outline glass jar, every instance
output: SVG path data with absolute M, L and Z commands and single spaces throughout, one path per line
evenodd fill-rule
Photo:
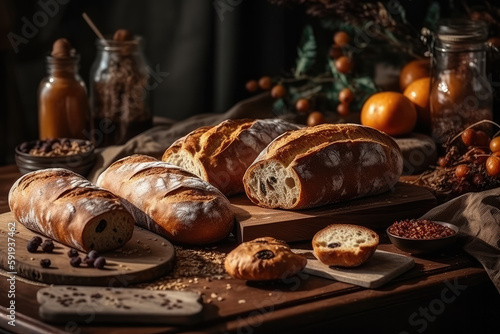
M 90 78 L 91 94 L 92 137 L 96 146 L 121 145 L 131 138 L 148 129 L 152 126 L 152 115 L 150 111 L 148 101 L 149 97 L 148 90 L 149 71 L 141 47 L 141 38 L 138 37 L 130 41 L 97 40 L 97 56 L 92 66 Z
M 75 54 L 64 58 L 48 56 L 46 60 L 48 75 L 40 82 L 38 93 L 39 139 L 43 140 L 47 139 L 64 138 L 86 139 L 86 135 L 88 135 L 89 121 L 89 106 L 87 92 L 85 84 L 78 73 L 79 56 Z
M 492 119 L 492 89 L 486 74 L 486 55 L 487 27 L 483 22 L 457 19 L 441 21 L 434 38 L 430 100 L 432 135 L 438 145 L 442 146 L 461 131 L 467 127 L 479 121 Z M 474 129 L 488 132 L 490 128 L 488 124 Z

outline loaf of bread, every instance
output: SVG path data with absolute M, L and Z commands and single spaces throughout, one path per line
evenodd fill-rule
M 376 232 L 361 226 L 346 224 L 334 224 L 323 229 L 315 234 L 312 241 L 313 250 L 317 258 L 323 263 L 330 266 L 349 267 L 358 267 L 372 257 L 379 243 L 379 238 Z
M 243 181 L 248 198 L 257 205 L 270 208 L 299 209 L 314 207 L 334 202 L 377 194 L 387 191 L 396 184 L 402 172 L 403 162 L 400 149 L 391 137 L 373 128 L 352 124 L 324 124 L 285 133 L 273 141 L 258 157 L 245 173 Z
M 228 254 L 225 261 L 225 266 L 226 272 L 234 278 L 252 281 L 277 280 L 284 279 L 297 273 L 303 269 L 307 264 L 307 260 L 304 256 L 294 253 L 285 242 L 271 237 L 262 237 L 241 244 Z
M 93 249 L 100 252 L 116 249 L 124 245 L 132 236 L 134 225 L 133 217 L 122 205 L 120 199 L 108 191 L 99 188 L 92 184 L 80 175 L 65 169 L 54 168 L 32 172 L 23 176 L 16 181 L 10 190 L 8 199 L 10 208 L 17 220 L 28 228 L 71 247 L 87 252 Z
M 256 120 L 242 119 L 240 120 L 227 120 L 215 126 L 209 126 L 200 128 L 179 139 L 170 146 L 164 153 L 162 160 L 184 168 L 213 185 L 227 196 L 242 193 L 244 189 L 242 179 L 246 170 L 264 148 L 275 138 L 287 131 L 299 129 L 299 126 L 277 119 Z
M 213 186 L 179 167 L 142 155 L 135 155 L 119 160 L 111 165 L 99 176 L 97 184 L 122 198 L 124 203 L 135 218 L 137 224 L 174 242 L 189 244 L 204 244 L 219 241 L 228 235 L 234 225 L 234 216 L 231 205 L 225 196 Z

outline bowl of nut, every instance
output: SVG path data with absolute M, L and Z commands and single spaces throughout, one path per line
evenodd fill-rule
M 15 148 L 15 160 L 20 172 L 24 174 L 37 170 L 49 168 L 64 168 L 75 172 L 81 175 L 86 176 L 95 163 L 96 157 L 95 158 L 94 146 L 90 141 L 78 139 L 62 138 L 41 140 L 22 143 Z
M 397 221 L 387 228 L 386 232 L 390 240 L 397 248 L 415 255 L 430 253 L 447 247 L 453 244 L 457 239 L 459 228 L 455 225 L 448 223 L 436 221 L 432 221 L 425 219 L 408 219 L 401 221 Z

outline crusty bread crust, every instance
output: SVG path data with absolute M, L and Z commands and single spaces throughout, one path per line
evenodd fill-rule
M 174 242 L 189 244 L 205 244 L 218 241 L 226 237 L 233 227 L 234 217 L 230 203 L 224 195 L 213 186 L 179 167 L 142 155 L 134 155 L 122 159 L 109 166 L 98 178 L 97 184 L 123 198 L 123 202 L 133 215 L 138 225 L 165 237 Z
M 97 187 L 81 176 L 66 169 L 55 168 L 32 172 L 23 176 L 17 180 L 11 188 L 9 194 L 9 206 L 15 217 L 20 223 L 30 229 L 69 246 L 87 252 L 91 250 L 104 251 L 115 249 L 121 247 L 131 238 L 134 227 L 134 222 L 132 217 L 122 205 L 119 198 L 108 191 Z M 104 219 L 105 223 L 99 225 Z
M 364 196 L 377 194 L 387 191 L 396 184 L 402 172 L 403 162 L 399 147 L 392 138 L 373 128 L 354 124 L 324 124 L 285 133 L 276 139 L 262 151 L 255 161 L 247 170 L 243 178 L 246 194 L 253 203 L 264 207 L 290 209 L 303 209 Z
M 297 273 L 303 269 L 307 264 L 307 260 L 304 256 L 293 253 L 289 247 L 285 242 L 269 237 L 262 237 L 241 244 L 228 254 L 225 261 L 225 268 L 228 274 L 235 278 L 240 279 L 254 281 L 275 280 L 284 279 Z
M 215 126 L 208 126 L 197 129 L 173 143 L 163 154 L 162 160 L 179 166 L 197 175 L 217 188 L 227 196 L 242 193 L 244 189 L 242 182 L 243 175 L 248 167 L 258 155 L 273 139 L 287 131 L 298 129 L 298 126 L 278 119 L 257 120 L 249 119 L 240 119 L 238 120 L 227 120 Z
M 333 224 L 321 230 L 314 235 L 312 242 L 313 249 L 316 256 L 321 262 L 330 266 L 349 267 L 358 267 L 372 257 L 379 243 L 379 238 L 377 233 L 365 227 L 348 224 Z M 332 249 L 331 243 L 335 244 Z

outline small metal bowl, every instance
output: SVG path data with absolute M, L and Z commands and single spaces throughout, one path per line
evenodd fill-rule
M 416 239 L 397 236 L 389 232 L 390 226 L 387 228 L 386 232 L 392 244 L 401 250 L 415 255 L 431 253 L 438 250 L 442 249 L 451 245 L 456 241 L 458 235 L 459 229 L 458 227 L 452 224 L 443 222 L 435 221 L 431 222 L 442 225 L 451 228 L 455 233 L 452 235 L 447 237 L 434 239 Z
M 31 155 L 20 150 L 22 145 L 33 147 L 36 143 L 36 141 L 27 142 L 19 145 L 15 148 L 15 160 L 19 170 L 23 174 L 42 169 L 53 168 L 64 168 L 77 173 L 83 176 L 87 175 L 94 165 L 96 160 L 95 151 L 94 153 L 95 148 L 93 144 L 87 141 L 79 139 L 68 139 L 71 141 L 75 141 L 81 144 L 85 144 L 90 145 L 90 150 L 83 153 L 63 156 L 52 157 Z

